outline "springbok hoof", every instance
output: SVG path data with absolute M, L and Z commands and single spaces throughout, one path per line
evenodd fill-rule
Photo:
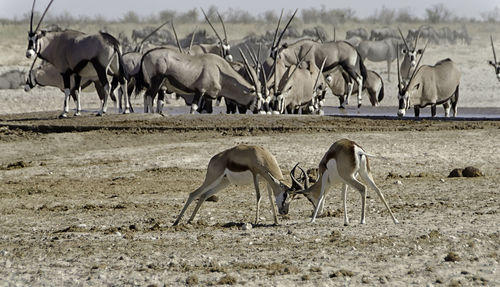
M 67 113 L 63 113 L 59 115 L 59 119 L 66 118 L 67 118 Z

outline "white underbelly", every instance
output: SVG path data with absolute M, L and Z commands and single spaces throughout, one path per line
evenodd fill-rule
M 239 172 L 234 172 L 227 169 L 226 168 L 225 173 L 225 174 L 231 183 L 239 186 L 244 185 L 249 185 L 253 184 L 253 174 L 248 170 L 249 171 Z

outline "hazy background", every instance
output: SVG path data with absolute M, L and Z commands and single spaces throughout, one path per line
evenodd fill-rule
M 185 12 L 194 8 L 215 6 L 223 13 L 229 10 L 243 10 L 255 15 L 271 10 L 278 13 L 281 8 L 291 9 L 296 8 L 339 9 L 352 9 L 355 17 L 366 18 L 380 12 L 383 7 L 398 10 L 402 9 L 410 11 L 417 17 L 421 18 L 425 17 L 425 9 L 435 5 L 443 3 L 456 17 L 465 18 L 472 18 L 480 20 L 488 11 L 492 11 L 500 6 L 500 0 L 461 0 L 457 1 L 413 0 L 403 0 L 395 1 L 391 0 L 333 1 L 326 0 L 314 1 L 280 0 L 259 0 L 243 1 L 221 0 L 190 0 L 174 1 L 152 0 L 122 0 L 118 1 L 102 0 L 55 0 L 50 13 L 54 15 L 61 14 L 69 14 L 76 17 L 99 17 L 108 20 L 119 20 L 129 11 L 135 12 L 138 16 L 146 18 L 156 14 L 162 10 L 170 10 Z M 9 19 L 22 19 L 31 10 L 32 0 L 0 0 L 0 18 Z M 35 10 L 41 12 L 49 1 L 45 0 L 38 0 Z

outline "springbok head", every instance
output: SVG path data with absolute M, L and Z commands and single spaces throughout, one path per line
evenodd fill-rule
M 420 30 L 418 33 L 415 40 L 413 47 L 410 47 L 402 33 L 400 28 L 398 28 L 401 37 L 404 43 L 404 46 L 401 52 L 405 57 L 408 57 L 410 63 L 410 67 L 413 68 L 416 66 L 417 59 L 417 55 L 422 54 L 423 50 L 421 49 L 417 49 L 418 42 L 420 34 Z
M 218 17 L 222 25 L 224 33 L 224 39 L 221 37 L 213 25 L 210 21 L 207 15 L 203 9 L 201 9 L 204 16 L 206 20 L 216 35 L 219 40 L 219 44 L 221 49 L 221 56 L 227 60 L 228 61 L 233 61 L 233 58 L 230 52 L 230 48 L 231 48 L 228 41 L 227 33 L 224 22 L 220 14 L 217 12 Z
M 498 80 L 500 81 L 500 62 L 497 61 L 495 49 L 493 42 L 493 39 L 491 35 L 490 34 L 490 39 L 493 53 L 494 61 L 489 61 L 489 64 L 495 68 L 495 73 Z
M 289 210 L 289 206 L 292 200 L 295 199 L 296 195 L 294 192 L 291 196 L 290 192 L 294 191 L 298 191 L 306 189 L 309 187 L 309 180 L 308 176 L 304 170 L 299 166 L 298 162 L 291 171 L 290 176 L 293 184 L 289 187 L 282 183 L 280 183 L 281 190 L 284 191 L 277 197 L 276 201 L 278 208 L 280 214 L 288 214 Z M 300 176 L 297 178 L 295 175 L 297 167 L 300 169 Z
M 420 88 L 420 84 L 413 81 L 414 78 L 418 70 L 419 66 L 429 42 L 428 40 L 424 48 L 413 72 L 406 85 L 402 82 L 400 68 L 399 54 L 397 54 L 397 60 L 398 82 L 398 101 L 399 103 L 398 116 L 402 118 L 405 114 L 407 109 L 409 109 L 411 105 L 411 96 L 414 91 Z
M 26 53 L 26 57 L 28 58 L 32 58 L 32 57 L 40 52 L 40 44 L 39 40 L 44 36 L 45 32 L 43 31 L 39 31 L 40 26 L 47 12 L 54 0 L 51 0 L 47 6 L 40 19 L 35 29 L 33 29 L 33 25 L 34 11 L 36 0 L 34 0 L 32 6 L 30 18 L 30 29 L 28 33 L 28 47 Z

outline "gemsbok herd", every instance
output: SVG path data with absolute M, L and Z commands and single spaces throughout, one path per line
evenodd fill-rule
M 351 95 L 356 95 L 358 108 L 362 105 L 362 91 L 367 91 L 371 104 L 376 107 L 384 97 L 384 83 L 379 74 L 366 68 L 364 61 L 386 61 L 389 72 L 392 61 L 397 60 L 399 116 L 404 116 L 407 109 L 413 107 L 417 118 L 422 108 L 430 105 L 432 117 L 436 116 L 436 105 L 444 105 L 446 117 L 452 107 L 456 117 L 461 74 L 455 62 L 448 58 L 431 65 L 420 65 L 427 46 L 418 50 L 419 32 L 413 42 L 399 30 L 400 38 L 363 40 L 356 47 L 346 41 L 333 41 L 329 42 L 301 39 L 294 43 L 282 43 L 283 36 L 296 14 L 296 9 L 281 32 L 282 10 L 267 59 L 262 59 L 260 47 L 258 53 L 247 47 L 236 49 L 243 62 L 234 61 L 223 18 L 217 13 L 223 28 L 223 39 L 202 9 L 204 17 L 217 36 L 218 42 L 214 44 L 191 44 L 186 48 L 181 47 L 173 22 L 170 22 L 178 45 L 143 48 L 144 41 L 168 23 L 164 23 L 147 36 L 133 51 L 123 52 L 119 41 L 107 32 L 88 34 L 73 30 L 42 30 L 40 26 L 53 1 L 48 4 L 35 28 L 33 24 L 35 0 L 31 12 L 26 57 L 34 59 L 27 77 L 26 92 L 37 86 L 54 86 L 64 92 L 64 106 L 60 118 L 67 118 L 69 111 L 68 102 L 71 95 L 76 104 L 75 117 L 81 114 L 80 93 L 82 88 L 93 85 L 102 103 L 98 115 L 106 113 L 108 96 L 115 100 L 114 91 L 118 92 L 119 111 L 126 114 L 133 111 L 130 102 L 130 94 L 144 92 L 144 112 L 154 112 L 153 103 L 157 97 L 157 113 L 162 113 L 166 94 L 175 93 L 191 105 L 191 113 L 211 110 L 212 101 L 224 98 L 229 112 L 235 111 L 268 114 L 299 113 L 321 115 L 328 86 L 343 108 Z M 370 155 L 358 144 L 350 140 L 344 139 L 335 142 L 328 150 L 319 163 L 319 179 L 311 185 L 303 169 L 296 164 L 291 173 L 292 186 L 286 185 L 276 158 L 263 147 L 252 145 L 239 145 L 214 155 L 209 162 L 204 183 L 190 195 L 173 225 L 178 225 L 191 202 L 198 201 L 188 222 L 192 221 L 205 200 L 230 184 L 255 186 L 257 205 L 255 223 L 258 223 L 261 197 L 258 180 L 265 180 L 275 224 L 279 223 L 276 210 L 281 214 L 288 214 L 290 202 L 298 195 L 304 195 L 313 205 L 312 223 L 323 209 L 326 191 L 334 184 L 341 183 L 345 225 L 349 224 L 346 202 L 347 187 L 351 186 L 361 194 L 361 223 L 365 224 L 365 214 L 367 185 L 376 192 L 388 211 L 394 223 L 398 223 L 384 197 L 372 178 L 368 159 Z M 496 76 L 500 82 L 500 64 L 497 60 L 493 41 L 491 37 L 494 60 L 489 62 L 495 69 Z M 297 179 L 294 173 L 298 167 L 304 175 Z M 44 62 L 38 66 L 34 65 L 39 57 Z M 358 175 L 365 184 L 357 180 Z

